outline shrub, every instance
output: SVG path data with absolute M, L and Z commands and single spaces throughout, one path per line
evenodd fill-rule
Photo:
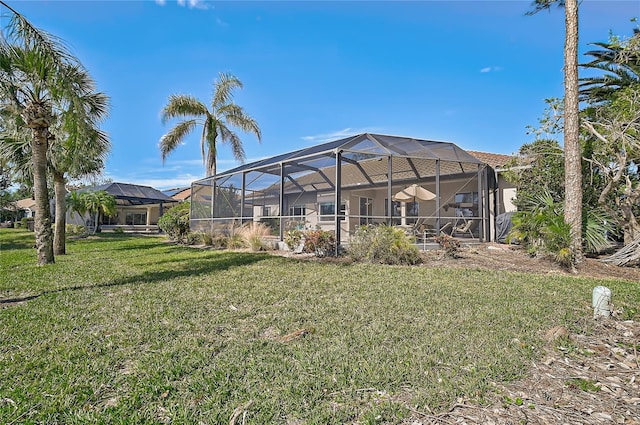
M 201 242 L 201 234 L 197 232 L 188 232 L 184 238 L 183 237 L 182 243 L 186 245 L 195 245 Z
M 301 230 L 297 229 L 293 229 L 286 232 L 284 240 L 289 250 L 294 251 L 303 243 L 304 234 Z
M 313 253 L 318 257 L 322 257 L 335 255 L 336 245 L 336 241 L 334 236 L 331 232 L 320 230 L 312 230 L 304 233 L 304 245 L 303 252 Z
M 206 246 L 213 246 L 214 240 L 215 235 L 213 233 L 204 231 L 204 232 L 201 233 L 201 238 L 203 242 Z
M 124 233 L 124 229 L 121 227 L 115 227 L 113 230 L 113 232 L 118 234 L 122 234 Z
M 238 230 L 244 242 L 244 244 L 254 251 L 260 251 L 266 249 L 266 246 L 264 240 L 265 236 L 270 235 L 271 231 L 269 227 L 262 223 L 258 222 L 251 222 L 247 223 Z
M 446 255 L 452 258 L 458 258 L 460 243 L 459 241 L 447 234 L 443 234 L 434 238 L 434 240 L 439 244 L 441 248 L 445 250 Z
M 226 230 L 226 244 L 227 248 L 232 249 L 236 249 L 245 247 L 245 241 L 241 231 L 241 226 L 239 226 L 233 221 L 228 224 Z
M 71 224 L 66 224 L 65 229 L 65 233 L 70 236 L 78 236 L 83 235 L 87 232 L 85 227 L 81 225 Z
M 189 231 L 190 207 L 190 202 L 184 202 L 167 210 L 158 221 L 158 227 L 168 235 L 169 239 L 182 243 L 188 235 Z
M 347 251 L 350 257 L 355 261 L 364 261 L 373 263 L 414 265 L 420 262 L 420 257 L 418 248 L 414 244 L 414 240 L 408 236 L 400 229 L 390 226 L 383 225 L 379 226 L 361 226 L 350 240 L 349 247 Z

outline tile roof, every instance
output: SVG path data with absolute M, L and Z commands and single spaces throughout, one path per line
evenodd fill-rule
M 515 158 L 513 155 L 499 154 L 483 152 L 473 151 L 466 151 L 470 154 L 479 160 L 493 168 L 502 168 L 506 166 L 509 162 Z
M 19 209 L 27 209 L 34 210 L 35 208 L 35 202 L 36 201 L 31 198 L 27 198 L 16 201 L 16 207 Z

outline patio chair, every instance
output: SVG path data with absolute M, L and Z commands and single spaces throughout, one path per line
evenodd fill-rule
M 411 230 L 411 234 L 417 237 L 422 235 L 425 227 L 424 223 L 426 219 L 425 217 L 421 217 L 416 220 Z
M 473 232 L 478 225 L 478 221 L 473 219 L 469 219 L 463 215 L 460 214 L 458 219 L 452 227 L 450 234 L 452 237 L 455 233 L 464 234 L 468 233 L 472 239 L 475 239 L 475 236 Z M 461 220 L 462 224 L 458 224 Z

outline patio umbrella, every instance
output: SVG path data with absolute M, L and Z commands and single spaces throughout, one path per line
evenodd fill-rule
M 427 201 L 435 199 L 436 195 L 432 192 L 416 184 L 412 184 L 395 194 L 392 199 L 395 201 L 400 201 L 405 202 L 418 199 L 423 201 Z

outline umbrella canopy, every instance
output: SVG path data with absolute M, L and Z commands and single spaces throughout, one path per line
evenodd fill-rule
M 416 184 L 413 184 L 395 194 L 392 199 L 395 201 L 403 201 L 401 202 L 411 201 L 417 199 L 424 201 L 432 200 L 436 198 L 436 195 L 430 191 Z

